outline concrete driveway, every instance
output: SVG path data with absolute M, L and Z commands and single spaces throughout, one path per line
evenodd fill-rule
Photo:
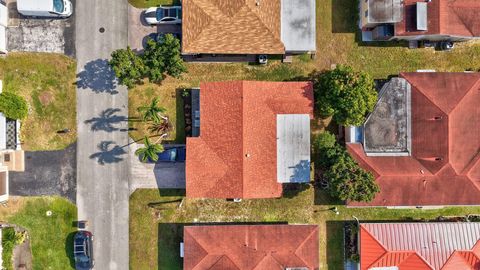
M 128 10 L 128 43 L 132 50 L 139 52 L 143 51 L 146 43 L 147 38 L 153 34 L 158 33 L 181 33 L 181 25 L 171 25 L 167 24 L 163 25 L 152 26 L 146 23 L 144 19 L 143 14 L 144 9 L 140 9 L 129 5 Z
M 137 149 L 143 145 L 131 142 L 129 151 L 130 165 L 130 193 L 133 193 L 136 189 L 143 188 L 170 189 L 185 189 L 185 162 L 176 162 L 172 163 L 168 162 L 148 163 L 142 163 L 136 155 L 134 154 Z
M 58 195 L 66 198 L 75 203 L 76 197 L 76 143 L 64 149 L 57 151 L 45 151 L 25 152 L 25 172 L 9 172 L 9 189 L 10 195 L 23 196 Z
M 73 15 L 67 19 L 43 18 L 28 18 L 23 16 L 17 12 L 16 1 L 11 0 L 6 2 L 9 10 L 9 19 L 7 31 L 7 50 L 12 51 L 40 52 L 57 53 L 65 54 L 71 57 L 75 57 L 75 8 Z M 75 6 L 75 1 L 72 2 Z

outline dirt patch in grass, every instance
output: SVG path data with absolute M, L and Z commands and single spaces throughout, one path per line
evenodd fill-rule
M 65 56 L 56 54 L 28 53 L 11 53 L 6 57 L 0 59 L 0 77 L 3 81 L 5 92 L 13 92 L 25 98 L 29 106 L 29 114 L 22 122 L 20 136 L 23 150 L 53 150 L 62 149 L 74 142 L 76 138 L 76 88 L 74 84 L 76 79 L 76 64 L 74 60 Z M 59 135 L 55 131 L 69 129 L 70 133 Z
M 54 102 L 54 97 L 52 93 L 48 91 L 44 91 L 46 92 L 42 92 L 39 96 L 39 99 L 42 105 L 45 106 L 49 105 L 53 100 Z

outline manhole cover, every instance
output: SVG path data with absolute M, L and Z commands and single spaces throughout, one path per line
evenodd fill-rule
M 99 32 L 102 33 L 106 32 L 105 31 L 105 28 L 101 27 L 100 29 L 99 27 Z

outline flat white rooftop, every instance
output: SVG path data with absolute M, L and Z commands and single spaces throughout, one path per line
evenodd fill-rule
M 298 0 L 294 1 L 290 0 L 281 0 L 281 39 L 285 46 L 285 52 L 312 52 L 316 51 L 316 15 L 315 0 Z
M 277 181 L 280 183 L 304 183 L 310 181 L 310 118 L 308 114 L 279 114 L 277 117 Z

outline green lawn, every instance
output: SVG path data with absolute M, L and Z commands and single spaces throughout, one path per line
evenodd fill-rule
M 76 77 L 76 62 L 70 58 L 56 54 L 10 53 L 6 58 L 0 58 L 0 77 L 3 81 L 3 91 L 16 93 L 27 100 L 29 108 L 29 113 L 26 119 L 22 121 L 21 132 L 22 148 L 26 150 L 54 150 L 64 148 L 76 140 L 76 88 L 74 84 Z M 59 134 L 55 132 L 67 128 L 71 130 L 68 134 Z
M 367 72 L 377 79 L 385 78 L 403 71 L 414 71 L 420 69 L 434 69 L 438 71 L 455 71 L 480 70 L 480 42 L 459 43 L 452 52 L 436 51 L 430 48 L 409 50 L 404 44 L 391 42 L 372 44 L 357 43 L 358 36 L 355 20 L 357 16 L 357 4 L 351 0 L 317 0 L 317 56 L 312 60 L 306 55 L 296 56 L 292 64 L 283 64 L 278 60 L 270 60 L 267 66 L 252 65 L 247 63 L 229 63 L 221 64 L 215 63 L 209 64 L 187 63 L 188 72 L 179 79 L 169 77 L 160 84 L 146 83 L 129 91 L 130 117 L 137 117 L 136 107 L 150 101 L 155 96 L 159 97 L 161 103 L 167 110 L 167 114 L 174 122 L 181 116 L 177 116 L 177 111 L 181 114 L 181 107 L 175 94 L 178 88 L 198 87 L 201 82 L 229 80 L 262 80 L 273 81 L 296 80 L 307 77 L 314 71 L 329 69 L 335 64 L 347 64 Z M 147 134 L 145 125 L 133 122 L 130 126 L 139 129 L 129 134 L 136 140 Z M 183 136 L 172 132 L 169 140 L 183 141 Z M 145 1 L 130 0 L 136 3 L 145 3 Z M 177 126 L 177 132 L 184 127 Z
M 9 223 L 16 224 L 27 229 L 30 235 L 33 258 L 33 268 L 39 270 L 56 269 L 60 270 L 73 269 L 73 253 L 72 249 L 73 243 L 73 232 L 77 229 L 73 226 L 77 216 L 77 211 L 76 206 L 65 199 L 58 197 L 11 197 L 8 202 L 8 206 L 0 208 L 0 219 Z M 48 217 L 45 215 L 48 210 L 52 211 L 52 216 Z
M 178 244 L 182 232 L 180 224 L 196 222 L 237 222 L 286 221 L 290 223 L 301 223 L 318 224 L 320 228 L 320 269 L 342 269 L 342 220 L 351 220 L 353 215 L 363 220 L 392 220 L 431 219 L 444 215 L 463 215 L 480 212 L 478 207 L 458 207 L 433 210 L 392 210 L 381 208 L 348 208 L 339 204 L 340 215 L 336 215 L 327 209 L 334 206 L 327 196 L 310 188 L 295 196 L 268 200 L 246 200 L 239 204 L 218 200 L 186 200 L 181 208 L 177 208 L 184 197 L 173 194 L 163 194 L 167 191 L 149 190 L 141 190 L 134 193 L 130 200 L 130 269 L 181 269 L 181 262 L 178 257 Z M 403 71 L 414 71 L 418 69 L 434 69 L 438 71 L 480 70 L 480 42 L 459 43 L 452 52 L 442 52 L 431 49 L 421 49 L 409 50 L 404 44 L 392 43 L 367 44 L 357 43 L 358 36 L 356 32 L 357 2 L 349 0 L 317 0 L 317 51 L 316 58 L 312 60 L 306 56 L 295 57 L 292 64 L 283 64 L 276 60 L 270 60 L 267 66 L 250 65 L 245 63 L 215 64 L 187 64 L 188 72 L 180 79 L 168 78 L 160 84 L 145 84 L 129 92 L 130 116 L 136 116 L 135 108 L 156 96 L 160 97 L 170 117 L 176 119 L 176 113 L 181 104 L 177 103 L 176 90 L 181 88 L 198 87 L 200 82 L 249 79 L 275 81 L 294 80 L 307 76 L 314 71 L 329 69 L 335 64 L 347 64 L 367 72 L 377 79 L 385 78 Z M 316 119 L 313 124 L 312 132 L 317 132 L 325 128 L 334 129 L 333 125 L 328 126 L 329 122 Z M 140 138 L 145 131 L 140 125 L 133 123 L 133 127 L 138 127 L 138 131 L 130 133 L 135 137 Z
M 195 223 L 222 222 L 272 222 L 305 223 L 319 225 L 320 231 L 319 243 L 320 269 L 343 269 L 343 243 L 342 220 L 352 220 L 353 215 L 362 220 L 383 220 L 396 221 L 430 219 L 434 219 L 440 216 L 465 215 L 480 212 L 480 207 L 455 207 L 433 210 L 421 210 L 417 209 L 403 210 L 394 210 L 383 208 L 347 208 L 342 205 L 335 205 L 329 204 L 330 200 L 323 192 L 315 192 L 313 187 L 300 192 L 297 196 L 288 196 L 278 199 L 246 200 L 240 203 L 228 202 L 224 200 L 207 200 L 185 199 L 175 192 L 154 190 L 138 190 L 132 194 L 130 201 L 130 269 L 134 270 L 152 269 L 169 270 L 182 269 L 182 262 L 179 256 L 179 245 L 182 234 L 182 224 Z M 337 206 L 340 214 L 336 215 L 328 209 L 333 206 Z M 182 199 L 186 200 L 180 209 L 179 206 Z

